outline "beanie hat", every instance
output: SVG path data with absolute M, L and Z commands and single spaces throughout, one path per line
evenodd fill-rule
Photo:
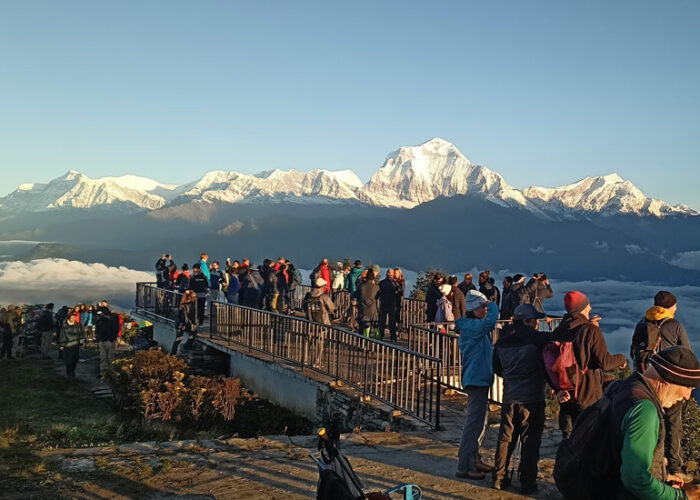
M 585 309 L 590 303 L 586 295 L 581 292 L 577 291 L 569 291 L 564 297 L 564 305 L 567 312 L 571 314 L 579 313 Z
M 474 290 L 469 290 L 466 296 L 466 311 L 472 311 L 489 302 L 487 298 L 483 293 L 478 291 Z
M 448 284 L 444 284 L 440 286 L 439 289 L 442 295 L 444 296 L 448 295 L 451 291 L 452 290 L 452 286 Z
M 317 288 L 321 288 L 326 286 L 327 284 L 327 282 L 322 278 L 317 278 L 314 283 Z
M 376 277 L 380 275 L 380 268 L 378 265 L 375 265 L 371 266 L 371 268 L 373 271 Z
M 670 292 L 661 290 L 657 293 L 654 298 L 654 305 L 662 307 L 667 309 L 673 307 L 677 302 L 675 295 Z
M 697 388 L 700 383 L 700 365 L 694 353 L 689 349 L 682 346 L 674 346 L 661 351 L 649 358 L 649 362 L 666 382 L 687 387 Z
M 512 279 L 512 283 L 515 284 L 519 283 L 524 282 L 524 275 L 520 274 L 515 274 Z

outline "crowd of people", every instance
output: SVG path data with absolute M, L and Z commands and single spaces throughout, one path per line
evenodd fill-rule
M 626 355 L 609 353 L 597 316 L 591 314 L 591 304 L 583 292 L 569 291 L 564 297 L 565 315 L 553 333 L 538 332 L 538 323 L 545 318 L 544 302 L 554 296 L 547 274 L 535 273 L 528 280 L 523 273 L 505 277 L 500 291 L 488 270 L 479 273 L 477 284 L 469 272 L 460 283 L 456 275 L 434 274 L 425 292 L 427 322 L 454 324 L 462 360 L 462 385 L 467 395 L 466 417 L 459 449 L 457 477 L 479 480 L 490 473 L 494 489 L 510 488 L 511 477 L 506 473 L 517 443 L 521 442 L 520 483 L 522 494 L 537 492 L 539 450 L 544 426 L 546 393 L 553 393 L 559 404 L 559 424 L 564 444 L 576 442 L 584 431 L 577 421 L 591 422 L 591 414 L 601 415 L 601 401 L 615 401 L 615 418 L 596 423 L 602 427 L 618 426 L 603 443 L 622 465 L 605 478 L 611 491 L 643 498 L 682 498 L 699 494 L 683 471 L 680 444 L 683 405 L 700 381 L 700 369 L 683 326 L 674 318 L 678 303 L 672 293 L 661 290 L 635 331 L 631 353 L 635 369 L 634 375 L 617 382 L 608 372 L 626 368 Z M 215 261 L 209 267 L 204 253 L 193 267 L 193 274 L 182 278 L 188 267 L 184 265 L 179 273 L 170 256 L 164 254 L 155 266 L 161 273 L 157 286 L 183 291 L 179 329 L 194 332 L 204 317 L 208 297 L 277 312 L 290 312 L 294 289 L 301 284 L 301 277 L 287 259 L 266 260 L 254 270 L 248 260 L 227 262 L 223 273 Z M 352 303 L 344 318 L 363 334 L 383 339 L 388 328 L 390 341 L 397 340 L 397 327 L 405 294 L 405 280 L 400 268 L 388 268 L 382 280 L 378 265 L 364 267 L 358 259 L 352 266 L 332 265 L 324 258 L 308 277 L 313 287 L 302 300 L 307 319 L 328 325 L 342 313 L 333 299 L 333 292 L 348 291 Z M 487 422 L 488 395 L 496 374 L 503 379 L 503 399 L 495 465 L 484 463 L 479 453 Z M 576 480 L 566 475 L 566 458 L 557 459 L 558 485 L 568 498 L 588 498 L 573 493 L 584 491 L 605 497 L 594 476 L 579 466 Z M 508 320 L 495 344 L 491 336 L 499 319 Z M 568 487 L 576 481 L 583 481 L 585 487 Z
M 63 306 L 54 313 L 54 303 L 49 303 L 39 309 L 12 305 L 0 308 L 0 330 L 2 334 L 2 358 L 15 359 L 15 340 L 23 331 L 25 335 L 23 349 L 34 346 L 38 347 L 41 359 L 46 360 L 51 359 L 51 350 L 54 342 L 58 349 L 58 357 L 64 361 L 68 378 L 74 378 L 77 365 L 80 358 L 80 348 L 89 340 L 95 342 L 98 348 L 100 361 L 98 377 L 103 378 L 114 360 L 116 347 L 122 334 L 124 326 L 124 318 L 122 314 L 112 309 L 106 299 L 94 305 L 80 304 L 73 306 Z
M 163 254 L 155 263 L 157 287 L 182 293 L 179 305 L 178 330 L 187 329 L 196 333 L 197 326 L 203 324 L 207 316 L 207 308 L 210 301 L 221 301 L 284 314 L 294 314 L 293 304 L 297 288 L 302 284 L 302 275 L 289 260 L 282 257 L 275 259 L 264 259 L 262 265 L 254 266 L 249 259 L 235 260 L 226 259 L 223 271 L 218 261 L 209 262 L 208 253 L 202 253 L 198 261 L 193 264 L 191 273 L 189 264 L 182 264 L 179 269 L 171 254 Z M 324 257 L 311 272 L 309 279 L 313 289 L 305 294 L 301 301 L 304 313 L 308 319 L 330 325 L 334 318 L 344 319 L 365 335 L 383 339 L 388 328 L 391 341 L 396 341 L 397 326 L 405 292 L 405 278 L 400 268 L 387 269 L 385 279 L 380 279 L 380 266 L 373 265 L 365 268 L 358 259 L 353 266 L 345 266 L 340 261 L 332 265 Z M 351 301 L 347 310 L 340 310 L 334 300 L 342 290 L 350 293 Z
M 514 307 L 512 321 L 502 329 L 494 346 L 491 336 L 499 316 L 497 304 L 482 292 L 469 288 L 465 298 L 466 316 L 455 321 L 462 361 L 462 384 L 468 396 L 465 421 L 459 451 L 457 477 L 479 480 L 491 473 L 493 489 L 507 489 L 512 481 L 506 470 L 519 440 L 521 445 L 519 472 L 521 492 L 526 495 L 536 492 L 540 443 L 544 427 L 546 386 L 555 394 L 560 406 L 559 425 L 563 438 L 554 468 L 557 485 L 566 498 L 700 498 L 700 488 L 684 470 L 681 453 L 682 411 L 694 388 L 700 386 L 700 365 L 692 351 L 685 328 L 674 318 L 678 302 L 672 292 L 660 291 L 654 298 L 654 304 L 636 327 L 631 352 L 636 369 L 632 375 L 622 380 L 606 376 L 606 372 L 627 367 L 626 355 L 609 353 L 596 316 L 586 295 L 578 291 L 570 291 L 563 297 L 566 313 L 558 327 L 551 333 L 538 332 L 538 323 L 546 316 L 534 303 L 525 302 Z M 478 454 L 486 427 L 489 390 L 494 381 L 494 374 L 503 378 L 503 397 L 495 465 L 485 463 Z M 600 460 L 612 456 L 602 475 Z

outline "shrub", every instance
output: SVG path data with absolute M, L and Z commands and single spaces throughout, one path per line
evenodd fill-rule
M 136 351 L 133 357 L 118 359 L 107 376 L 118 404 L 122 410 L 136 412 L 147 419 L 178 422 L 189 427 L 209 426 L 219 421 L 231 421 L 235 415 L 236 405 L 245 392 L 238 379 L 231 379 L 222 377 L 212 378 L 188 375 L 186 363 L 178 357 L 163 353 L 160 349 Z
M 681 442 L 683 459 L 689 472 L 694 471 L 698 474 L 698 464 L 700 461 L 700 407 L 695 399 L 691 399 L 686 405 L 683 414 L 683 432 Z

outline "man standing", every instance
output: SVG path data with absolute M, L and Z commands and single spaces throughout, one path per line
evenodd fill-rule
M 464 281 L 458 285 L 460 289 L 465 296 L 468 294 L 469 290 L 476 290 L 476 286 L 473 283 L 473 275 L 470 273 L 466 273 L 464 276 Z
M 197 323 L 201 325 L 205 317 L 205 308 L 209 286 L 209 280 L 202 271 L 202 267 L 200 263 L 193 264 L 193 275 L 190 280 L 190 284 L 189 289 L 195 291 L 197 298 Z M 206 257 L 206 253 L 202 255 Z
M 527 289 L 529 296 L 529 302 L 536 307 L 537 311 L 544 312 L 543 301 L 553 297 L 553 290 L 545 273 L 535 273 L 531 279 L 530 279 L 525 287 Z
M 559 391 L 558 398 L 560 403 L 559 422 L 560 429 L 565 440 L 569 435 L 577 418 L 584 409 L 592 405 L 602 396 L 603 372 L 619 368 L 624 368 L 628 362 L 623 354 L 610 354 L 599 326 L 600 317 L 596 315 L 590 318 L 591 306 L 586 295 L 578 291 L 569 291 L 564 298 L 564 304 L 567 312 L 559 325 L 553 333 L 553 340 L 561 342 L 571 342 L 573 352 L 578 369 L 576 391 Z
M 161 258 L 158 259 L 155 265 L 156 276 L 158 288 L 168 288 L 169 280 L 169 266 L 174 265 L 174 262 L 170 254 L 162 254 Z
M 388 323 L 390 334 L 390 338 L 392 342 L 396 341 L 398 306 L 399 308 L 399 297 L 401 292 L 400 287 L 394 279 L 394 272 L 393 268 L 389 268 L 386 273 L 386 277 L 379 282 L 380 305 L 379 314 L 379 325 L 380 339 L 383 340 L 386 327 Z
M 654 296 L 654 306 L 647 310 L 643 319 L 636 327 L 631 350 L 635 370 L 643 373 L 646 366 L 646 354 L 651 354 L 667 348 L 679 345 L 692 351 L 686 330 L 682 324 L 675 319 L 675 314 L 678 306 L 676 296 L 670 292 L 661 290 Z M 672 474 L 683 474 L 682 469 L 683 464 L 681 451 L 682 425 L 682 414 L 686 405 L 685 401 L 679 401 L 665 409 L 664 413 L 665 435 L 665 454 L 668 461 L 668 471 Z M 648 351 L 640 352 L 635 341 L 640 333 L 645 337 L 645 333 L 648 328 L 655 328 L 659 340 L 655 346 L 647 346 Z
M 493 302 L 489 302 L 485 296 L 476 290 L 469 290 L 466 297 L 466 317 L 455 320 L 455 330 L 459 335 L 459 346 L 462 362 L 462 384 L 468 397 L 466 409 L 466 417 L 459 449 L 459 460 L 456 478 L 485 479 L 485 472 L 491 472 L 493 467 L 482 462 L 479 451 L 485 433 L 488 403 L 487 399 L 489 390 L 493 382 L 493 354 L 492 333 L 498 319 L 498 306 Z
M 425 294 L 426 310 L 426 319 L 428 323 L 434 323 L 437 312 L 437 302 L 442 296 L 440 290 L 440 286 L 444 283 L 444 279 L 443 275 L 439 273 L 435 273 L 432 280 L 429 284 Z
M 199 263 L 201 272 L 206 278 L 208 282 L 210 279 L 210 273 L 207 261 L 208 261 L 208 254 L 206 253 L 201 253 Z
M 12 352 L 14 335 L 18 332 L 21 325 L 21 309 L 19 306 L 9 305 L 6 311 L 5 309 L 0 310 L 0 331 L 2 331 L 2 349 L 0 352 L 0 359 L 6 356 L 9 359 L 14 359 Z
M 106 300 L 103 300 L 99 305 L 95 313 L 96 339 L 98 347 L 100 362 L 100 371 L 99 378 L 103 380 L 114 360 L 115 351 L 118 335 L 118 324 L 115 320 Z
M 41 337 L 41 359 L 50 359 L 49 354 L 55 326 L 54 323 L 53 311 L 54 305 L 53 303 L 49 303 L 42 312 L 39 319 L 38 325 Z
M 448 283 L 451 287 L 451 292 L 447 295 L 452 304 L 453 317 L 457 319 L 466 315 L 466 306 L 465 302 L 466 300 L 465 296 L 462 292 L 457 283 L 458 277 L 453 275 L 448 278 Z
M 222 299 L 221 294 L 221 287 L 225 284 L 226 280 L 224 273 L 219 269 L 219 265 L 218 261 L 214 261 L 211 266 L 210 271 L 210 277 L 211 301 L 219 301 Z
M 692 390 L 700 385 L 700 364 L 691 350 L 681 346 L 674 346 L 652 356 L 644 373 L 635 372 L 626 379 L 615 381 L 609 386 L 601 400 L 581 418 L 587 424 L 576 428 L 568 441 L 560 445 L 554 469 L 556 485 L 567 499 L 611 498 L 629 498 L 671 500 L 700 498 L 700 484 L 684 484 L 683 478 L 666 473 L 664 462 L 664 438 L 663 411 L 678 402 L 689 400 Z M 597 421 L 599 439 L 592 439 L 588 432 Z M 605 477 L 601 477 L 601 460 L 609 462 Z
M 514 311 L 514 307 L 512 307 L 510 294 L 511 292 L 511 286 L 513 282 L 513 276 L 506 276 L 503 281 L 503 288 L 499 306 L 500 312 L 500 319 L 510 319 Z
M 513 323 L 504 327 L 494 347 L 493 362 L 494 372 L 503 378 L 504 392 L 493 479 L 493 488 L 498 489 L 506 488 L 511 480 L 505 476 L 511 456 L 519 439 L 521 443 L 520 479 L 521 493 L 526 495 L 537 491 L 536 483 L 538 467 L 539 451 L 545 418 L 545 375 L 542 356 L 542 350 L 545 340 L 544 336 L 537 331 L 538 321 L 546 315 L 538 311 L 530 304 L 518 305 L 514 313 Z

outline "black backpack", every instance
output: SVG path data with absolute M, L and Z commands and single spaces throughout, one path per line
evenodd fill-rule
M 661 331 L 661 326 L 670 318 L 666 318 L 658 323 L 653 321 L 649 321 L 645 318 L 636 325 L 633 335 L 630 350 L 630 355 L 636 368 L 642 373 L 646 367 L 646 362 L 649 357 L 658 352 L 660 344 L 663 338 Z
M 321 302 L 320 296 L 313 297 L 309 291 L 305 296 L 303 300 L 303 306 L 306 313 L 306 318 L 311 321 L 319 323 L 323 323 L 323 306 Z
M 619 439 L 612 431 L 612 401 L 606 392 L 600 400 L 583 411 L 577 419 L 570 437 L 562 441 L 557 450 L 553 473 L 555 484 L 566 500 L 576 499 L 608 498 L 619 489 L 621 482 L 620 474 L 621 460 L 620 448 L 614 445 Z

